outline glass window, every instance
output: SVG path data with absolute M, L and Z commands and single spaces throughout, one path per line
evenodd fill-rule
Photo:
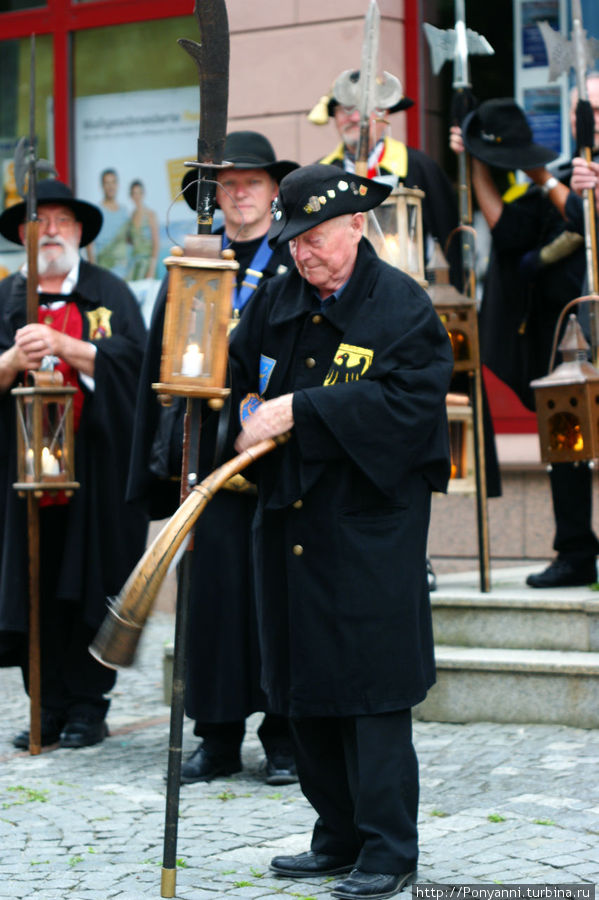
M 185 37 L 200 41 L 196 19 L 192 16 L 80 31 L 74 37 L 74 134 L 75 183 L 78 196 L 102 207 L 105 224 L 89 252 L 89 258 L 134 283 L 160 279 L 165 272 L 162 261 L 187 232 L 195 230 L 192 212 L 179 195 L 185 160 L 196 158 L 200 99 L 196 62 L 176 43 L 178 38 Z M 106 47 L 110 47 L 110 62 L 106 62 Z

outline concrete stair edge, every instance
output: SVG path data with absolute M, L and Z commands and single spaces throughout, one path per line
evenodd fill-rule
M 599 652 L 584 651 L 539 650 L 439 645 L 435 646 L 435 657 L 437 669 L 444 670 L 464 669 L 486 671 L 507 671 L 513 673 L 543 673 L 574 676 L 579 675 L 599 676 Z

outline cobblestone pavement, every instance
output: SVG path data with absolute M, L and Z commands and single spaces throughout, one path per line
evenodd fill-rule
M 119 675 L 108 719 L 112 735 L 101 745 L 80 750 L 52 750 L 34 758 L 13 748 L 10 739 L 27 723 L 28 705 L 17 669 L 0 670 L 3 729 L 0 738 L 0 897 L 63 900 L 140 900 L 160 896 L 169 708 L 163 703 L 162 662 L 164 643 L 172 639 L 173 616 L 157 612 L 146 626 L 137 665 Z M 481 724 L 458 725 L 415 722 L 415 741 L 421 765 L 420 852 L 419 882 L 564 884 L 599 881 L 599 732 L 564 727 Z M 296 785 L 275 788 L 264 784 L 260 775 L 261 754 L 253 716 L 243 748 L 244 772 L 226 779 L 181 787 L 176 897 L 186 900 L 217 900 L 221 898 L 327 898 L 332 879 L 300 882 L 272 877 L 267 866 L 274 853 L 307 850 L 314 815 Z M 196 747 L 190 721 L 185 726 L 184 752 Z

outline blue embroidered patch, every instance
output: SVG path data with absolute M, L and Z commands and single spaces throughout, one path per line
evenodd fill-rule
M 256 410 L 264 401 L 260 397 L 257 393 L 252 393 L 247 395 L 240 403 L 239 411 L 240 417 L 240 421 L 242 425 Z
M 261 396 L 264 394 L 268 386 L 270 378 L 276 364 L 276 360 L 273 359 L 264 355 L 261 355 L 260 360 L 259 383 L 259 392 Z

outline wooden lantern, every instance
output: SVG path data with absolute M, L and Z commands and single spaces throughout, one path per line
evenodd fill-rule
M 231 316 L 234 275 L 238 268 L 231 252 L 227 251 L 220 255 L 220 236 L 209 235 L 205 236 L 190 236 L 183 250 L 175 248 L 165 262 L 169 272 L 169 279 L 163 338 L 160 383 L 152 386 L 162 394 L 214 398 L 225 397 L 230 391 L 225 386 L 227 359 L 227 336 Z M 202 256 L 192 255 L 194 238 L 201 239 L 200 250 Z
M 448 494 L 472 494 L 476 493 L 474 450 L 473 414 L 469 399 L 466 395 L 453 394 L 449 393 L 446 398 L 449 433 L 451 468 L 450 480 L 448 486 Z
M 39 497 L 45 492 L 65 491 L 69 495 L 80 485 L 75 481 L 74 466 L 74 412 L 73 401 L 76 388 L 64 385 L 62 374 L 58 371 L 29 372 L 28 379 L 30 385 L 11 389 L 16 401 L 17 429 L 17 481 L 13 486 L 22 494 L 26 491 L 32 491 Z
M 436 241 L 434 251 L 427 273 L 429 281 L 428 293 L 442 322 L 445 326 L 452 345 L 454 357 L 454 372 L 472 372 L 477 370 L 480 365 L 480 358 L 478 334 L 478 322 L 476 302 L 457 291 L 449 282 L 449 267 Z
M 424 287 L 427 283 L 425 278 L 422 215 L 422 200 L 424 192 L 416 188 L 397 187 L 378 207 L 369 211 L 366 217 L 365 235 L 373 245 L 380 258 L 410 275 Z
M 599 372 L 586 358 L 589 347 L 575 315 L 571 314 L 562 340 L 558 349 L 562 352 L 563 362 L 548 375 L 530 382 L 534 389 L 541 457 L 544 462 L 550 463 L 587 461 L 599 458 Z

